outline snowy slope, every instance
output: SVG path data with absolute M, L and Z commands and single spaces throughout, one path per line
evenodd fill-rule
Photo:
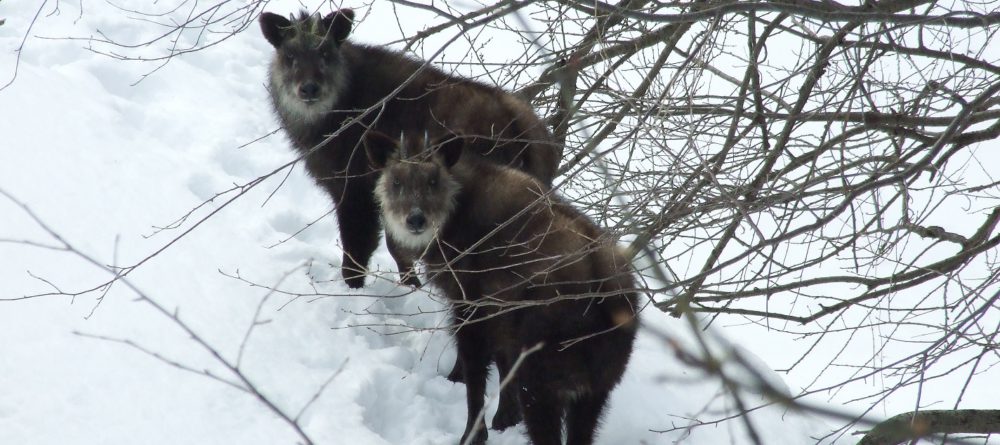
M 297 167 L 287 177 L 283 171 L 240 197 L 129 275 L 129 280 L 151 298 L 166 307 L 231 363 L 241 356 L 241 369 L 261 392 L 293 417 L 308 404 L 299 421 L 308 435 L 319 444 L 456 444 L 465 422 L 464 387 L 445 380 L 455 355 L 447 334 L 434 328 L 444 324 L 443 306 L 434 296 L 397 287 L 390 272 L 361 292 L 348 290 L 339 280 L 337 232 L 328 200 Z M 0 92 L 0 189 L 19 199 L 77 249 L 105 264 L 129 266 L 150 256 L 234 195 L 224 193 L 173 229 L 157 232 L 216 194 L 270 172 L 294 158 L 280 134 L 240 147 L 276 129 L 262 85 L 270 49 L 254 27 L 223 44 L 173 60 L 144 80 L 153 65 L 119 62 L 84 50 L 80 42 L 29 38 L 13 85 Z M 0 444 L 292 444 L 299 440 L 294 431 L 249 393 L 199 373 L 204 370 L 227 382 L 236 378 L 168 318 L 117 283 L 100 302 L 101 292 L 0 302 Z M 654 432 L 708 418 L 729 402 L 718 396 L 719 384 L 680 364 L 659 339 L 643 332 L 623 383 L 615 392 L 600 435 L 600 443 L 746 443 L 739 421 L 668 433 Z M 111 277 L 71 253 L 0 241 L 0 299 L 59 290 L 72 293 L 97 286 Z M 96 29 L 141 33 L 138 23 L 106 5 L 88 5 L 82 16 L 68 4 L 59 15 L 45 17 L 55 6 L 46 4 L 32 36 L 86 36 Z M 828 430 L 822 423 L 768 407 L 751 416 L 769 444 L 803 444 Z M 0 77 L 14 73 L 14 53 L 38 5 L 18 4 L 0 13 L 8 22 L 0 28 Z M 23 210 L 0 196 L 0 239 L 56 244 Z M 651 309 L 643 314 L 643 323 L 683 339 L 685 330 L 680 322 Z M 523 426 L 501 433 L 490 431 L 491 444 L 523 444 Z M 326 294 L 319 299 L 271 293 L 246 281 L 297 292 Z M 375 268 L 391 272 L 393 264 L 383 247 L 376 253 Z M 114 339 L 131 341 L 147 352 Z

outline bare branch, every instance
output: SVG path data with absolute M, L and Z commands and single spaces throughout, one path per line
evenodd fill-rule
M 866 434 L 857 444 L 862 445 L 893 445 L 915 441 L 919 439 L 937 436 L 944 434 L 995 434 L 1000 433 L 1000 410 L 929 410 L 899 414 L 878 424 Z

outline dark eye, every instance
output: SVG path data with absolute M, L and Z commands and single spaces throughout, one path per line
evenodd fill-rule
M 399 180 L 398 179 L 394 179 L 392 185 L 397 188 L 400 187 L 401 184 Z
M 432 187 L 437 185 L 438 181 L 436 178 L 430 178 L 428 182 L 429 185 L 432 186 Z

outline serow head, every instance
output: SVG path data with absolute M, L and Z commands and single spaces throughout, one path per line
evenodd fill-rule
M 351 30 L 354 14 L 351 9 L 342 9 L 322 17 L 304 12 L 289 18 L 267 12 L 261 14 L 259 21 L 264 38 L 276 49 L 276 56 L 272 64 L 272 78 L 275 87 L 280 88 L 280 93 L 300 100 L 306 104 L 316 104 L 336 95 L 343 82 L 343 60 L 340 48 Z
M 366 151 L 372 166 L 381 172 L 374 192 L 381 207 L 382 219 L 388 235 L 405 247 L 421 250 L 427 247 L 447 221 L 453 211 L 459 185 L 450 171 L 461 156 L 465 143 L 461 138 L 452 137 L 429 144 L 425 138 L 401 136 L 398 140 L 374 131 L 369 131 L 365 141 Z

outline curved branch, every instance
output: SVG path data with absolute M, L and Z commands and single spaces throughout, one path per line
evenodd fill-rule
M 930 436 L 946 434 L 995 434 L 1000 433 L 1000 410 L 937 410 L 903 413 L 890 418 L 878 424 L 859 441 L 857 445 L 894 445 Z

